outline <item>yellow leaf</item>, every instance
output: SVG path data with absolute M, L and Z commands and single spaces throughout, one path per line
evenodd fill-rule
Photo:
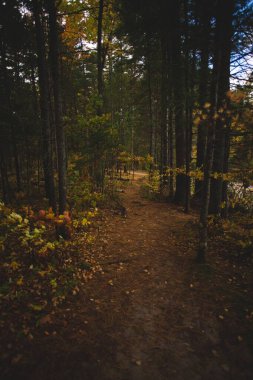
M 88 220 L 87 218 L 83 218 L 82 222 L 80 223 L 84 226 L 87 226 L 91 224 Z
M 54 214 L 52 213 L 48 213 L 50 214 L 47 214 L 45 218 L 48 220 L 53 220 L 54 218 Z
M 201 120 L 201 119 L 199 116 L 195 118 L 194 121 L 194 125 L 197 125 L 195 126 L 199 125 L 199 124 Z
M 33 304 L 29 304 L 29 306 L 32 310 L 36 311 L 40 311 L 43 310 L 44 306 L 40 305 Z
M 57 282 L 56 279 L 52 279 L 50 282 L 51 286 L 54 288 L 58 287 L 57 286 Z
M 19 265 L 16 261 L 12 261 L 14 262 L 11 262 L 10 267 L 14 270 L 18 269 L 20 267 L 20 263 Z
M 39 271 L 38 274 L 42 277 L 44 277 L 47 273 L 47 271 Z
M 24 283 L 23 277 L 22 276 L 17 280 L 16 284 L 19 286 L 23 285 Z

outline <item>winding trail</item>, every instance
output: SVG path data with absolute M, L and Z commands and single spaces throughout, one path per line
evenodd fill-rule
M 216 300 L 217 281 L 223 281 L 219 273 L 212 274 L 205 270 L 197 272 L 193 260 L 195 250 L 194 241 L 190 224 L 196 220 L 195 216 L 185 214 L 175 206 L 164 203 L 153 202 L 140 197 L 139 188 L 143 179 L 140 173 L 133 184 L 128 186 L 126 192 L 122 195 L 123 203 L 127 210 L 126 219 L 119 215 L 110 215 L 102 225 L 94 250 L 103 268 L 103 273 L 98 275 L 85 285 L 76 302 L 62 311 L 62 320 L 56 328 L 57 334 L 44 339 L 33 355 L 33 361 L 23 378 L 38 380 L 178 380 L 199 380 L 250 379 L 252 375 L 251 357 L 246 347 L 233 340 L 231 333 L 236 337 L 238 333 L 232 323 L 231 331 L 224 327 L 224 321 L 218 318 L 227 299 L 221 298 L 221 302 Z

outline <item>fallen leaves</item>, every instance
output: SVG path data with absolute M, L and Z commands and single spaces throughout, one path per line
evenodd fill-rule
M 30 306 L 28 307 L 34 311 L 42 311 L 46 306 L 46 304 L 31 304 L 31 303 L 27 306 Z
M 23 355 L 22 354 L 18 354 L 12 359 L 11 364 L 14 365 L 18 364 L 23 358 Z
M 220 269 L 220 277 L 215 277 L 216 273 L 203 273 L 203 278 L 198 276 L 184 277 L 186 268 L 177 266 L 178 261 L 182 259 L 182 255 L 169 255 L 166 251 L 166 261 L 159 260 L 165 258 L 164 249 L 164 242 L 159 243 L 155 234 L 148 236 L 143 247 L 143 237 L 136 236 L 129 242 L 128 236 L 124 236 L 123 245 L 120 234 L 115 237 L 115 228 L 111 228 L 108 236 L 92 248 L 91 253 L 85 244 L 87 237 L 76 235 L 78 240 L 66 246 L 61 263 L 56 265 L 52 262 L 50 266 L 35 262 L 28 266 L 30 272 L 21 287 L 15 282 L 23 276 L 22 267 L 14 256 L 6 270 L 13 271 L 11 286 L 14 284 L 16 292 L 20 293 L 30 287 L 28 294 L 30 305 L 22 310 L 25 316 L 30 315 L 29 328 L 25 334 L 26 341 L 37 337 L 38 332 L 46 336 L 62 336 L 67 330 L 78 335 L 96 339 L 97 326 L 101 327 L 98 334 L 117 334 L 115 325 L 124 319 L 123 326 L 140 327 L 138 331 L 145 345 L 150 328 L 155 328 L 151 332 L 161 340 L 166 339 L 167 330 L 162 329 L 172 321 L 171 328 L 172 334 L 168 337 L 173 340 L 173 332 L 179 344 L 200 329 L 203 333 L 199 339 L 203 342 L 209 335 L 208 324 L 215 329 L 226 322 L 226 328 L 230 329 L 229 324 L 234 312 L 230 302 L 223 298 L 225 286 L 230 292 L 236 281 L 234 274 L 238 268 L 227 270 L 219 258 L 215 265 Z M 247 340 L 244 328 L 232 331 L 233 344 L 240 348 Z M 190 256 L 193 248 L 186 241 L 183 227 L 176 242 L 179 247 L 185 244 L 182 254 Z M 219 346 L 209 345 L 208 351 L 215 361 L 219 362 L 219 366 L 227 361 L 222 359 L 222 353 Z M 133 366 L 142 367 L 144 363 L 138 355 L 141 351 L 136 351 L 129 356 Z M 166 243 L 168 252 L 172 252 L 170 244 L 175 247 L 174 235 L 170 237 L 167 232 L 169 228 L 166 222 Z M 160 316 L 165 313 L 168 302 L 170 306 L 165 325 L 161 324 Z M 244 313 L 251 323 L 253 316 L 251 307 Z M 67 309 L 61 303 L 64 299 L 69 303 L 68 295 L 78 296 L 72 297 Z M 105 260 L 112 266 L 105 266 L 104 272 L 99 264 Z M 160 311 L 154 316 L 152 312 L 158 302 Z M 215 294 L 216 280 L 222 291 Z M 189 343 L 184 343 L 187 351 L 193 352 Z M 187 257 L 183 256 L 186 263 L 187 273 L 192 270 L 187 264 Z M 108 320 L 107 327 L 103 330 L 103 319 Z M 37 321 L 37 329 L 34 335 L 33 322 Z M 18 332 L 14 323 L 13 335 L 17 336 Z M 199 342 L 192 339 L 191 344 L 197 346 Z M 130 342 L 136 342 L 135 336 L 131 336 Z M 180 326 L 177 330 L 172 330 L 179 322 Z M 156 241 L 158 247 L 155 251 L 153 247 Z M 42 301 L 47 299 L 49 303 L 44 305 Z M 116 340 L 125 338 L 117 335 Z M 130 229 L 129 223 L 123 228 Z M 145 232 L 151 226 L 145 226 Z M 93 277 L 93 281 L 85 285 Z M 108 325 L 114 330 L 108 330 Z M 99 273 L 104 275 L 95 277 Z M 227 286 L 228 279 L 232 279 Z M 210 334 L 217 334 L 216 330 Z M 181 317 L 184 322 L 181 326 Z M 212 309 L 210 314 L 206 311 Z M 133 232 L 138 232 L 138 227 Z M 80 300 L 82 305 L 79 310 Z M 126 318 L 130 315 L 133 319 Z M 203 312 L 199 312 L 199 306 Z M 87 350 L 93 350 L 88 346 Z M 206 297 L 202 298 L 204 292 Z
M 50 314 L 49 314 L 47 315 L 46 315 L 39 320 L 39 325 L 42 325 L 40 326 L 48 324 L 52 324 L 52 318 Z

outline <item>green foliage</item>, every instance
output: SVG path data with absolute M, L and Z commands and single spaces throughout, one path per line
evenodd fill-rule
M 45 230 L 45 226 L 32 226 L 29 219 L 26 217 L 24 217 L 1 204 L 0 206 L 1 220 L 0 228 L 1 236 L 1 250 L 4 251 L 7 249 L 11 251 L 15 251 L 21 247 L 22 251 L 26 254 L 33 254 L 34 250 L 39 249 L 44 244 L 43 237 Z
M 69 169 L 69 176 L 68 174 L 69 181 L 69 185 L 68 202 L 71 209 L 74 213 L 78 214 L 78 212 L 87 210 L 90 208 L 95 208 L 103 204 L 104 199 L 104 195 L 99 192 L 92 191 L 92 183 L 88 177 L 84 178 L 84 176 L 80 175 L 80 171 L 76 170 L 78 166 L 82 164 L 82 157 L 76 161 L 76 163 L 73 167 Z
M 153 199 L 155 200 L 159 198 L 160 196 L 160 186 L 161 178 L 160 174 L 158 170 L 154 170 L 150 175 L 148 182 L 142 184 L 140 189 L 141 193 L 142 196 L 149 199 Z
M 144 159 L 146 167 L 146 169 L 149 173 L 150 171 L 153 167 L 154 163 L 154 157 L 152 157 L 149 153 Z
M 94 116 L 89 119 L 87 127 L 89 135 L 89 146 L 88 151 L 89 155 L 93 157 L 93 160 L 105 158 L 105 154 L 110 152 L 112 148 L 116 147 L 114 139 L 116 135 L 115 130 L 111 126 L 110 114 L 105 114 L 101 116 Z M 95 155 L 95 157 L 92 156 Z
M 50 306 L 55 305 L 64 300 L 67 294 L 72 293 L 81 279 L 88 279 L 96 269 L 100 269 L 92 262 L 86 264 L 83 250 L 94 242 L 94 238 L 89 232 L 89 228 L 97 214 L 97 210 L 80 213 L 77 219 L 71 220 L 67 212 L 63 215 L 54 215 L 51 209 L 47 211 L 41 210 L 37 213 L 24 207 L 19 214 L 0 203 L 0 251 L 1 259 L 0 276 L 1 280 L 0 289 L 0 307 L 8 305 L 10 301 L 18 300 L 23 306 L 36 312 L 40 312 Z M 56 234 L 55 227 L 64 225 L 72 229 L 72 240 L 66 241 L 62 239 L 56 240 Z M 83 231 L 81 240 L 73 238 L 78 231 Z
M 233 257 L 243 258 L 247 258 L 252 255 L 253 249 L 253 226 L 251 218 L 247 216 L 240 213 L 236 213 L 232 218 L 226 220 L 215 217 L 209 217 L 209 226 L 212 238 L 214 236 L 216 244 L 218 243 L 220 247 L 224 247 L 226 251 L 228 256 Z

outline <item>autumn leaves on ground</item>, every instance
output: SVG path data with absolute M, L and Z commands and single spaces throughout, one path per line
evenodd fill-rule
M 180 208 L 167 203 L 148 200 L 140 196 L 140 185 L 144 181 L 143 174 L 139 172 L 132 184 L 125 186 L 122 198 L 124 213 L 107 210 L 100 217 L 94 230 L 95 242 L 90 248 L 86 258 L 91 257 L 99 269 L 93 277 L 87 280 L 88 268 L 84 270 L 86 276 L 76 292 L 59 305 L 47 310 L 37 310 L 37 323 L 26 335 L 23 329 L 23 319 L 16 332 L 17 321 L 9 320 L 9 326 L 5 322 L 4 340 L 1 350 L 1 379 L 72 380 L 98 380 L 205 379 L 251 379 L 253 374 L 252 353 L 253 330 L 252 326 L 253 308 L 250 284 L 252 270 L 247 262 L 239 263 L 228 258 L 221 248 L 213 250 L 211 245 L 207 264 L 201 266 L 193 261 L 196 249 L 197 218 L 194 214 L 186 215 Z M 9 311 L 5 310 L 4 320 Z M 77 238 L 82 241 L 81 235 Z

